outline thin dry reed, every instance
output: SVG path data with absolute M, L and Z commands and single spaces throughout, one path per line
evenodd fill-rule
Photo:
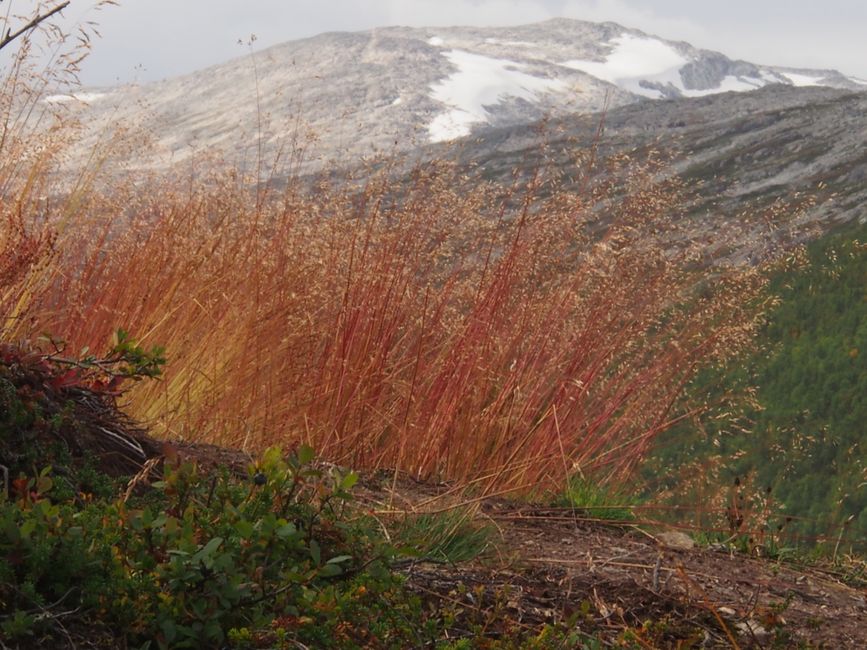
M 327 458 L 363 467 L 398 467 L 421 477 L 485 478 L 485 490 L 554 485 L 576 472 L 614 479 L 628 475 L 675 416 L 674 406 L 687 380 L 704 364 L 717 362 L 749 346 L 759 313 L 754 300 L 762 281 L 752 269 L 701 269 L 683 212 L 684 190 L 674 181 L 655 181 L 657 168 L 623 161 L 607 175 L 579 184 L 542 167 L 527 181 L 507 187 L 468 181 L 450 165 L 429 163 L 404 176 L 386 171 L 370 175 L 363 186 L 305 188 L 294 182 L 283 192 L 253 191 L 232 171 L 178 180 L 113 179 L 99 192 L 89 169 L 63 194 L 50 185 L 65 140 L 50 129 L 33 132 L 8 129 L 0 170 L 3 224 L 0 228 L 0 330 L 3 338 L 34 338 L 46 332 L 65 341 L 70 351 L 102 349 L 121 326 L 145 343 L 164 345 L 170 362 L 163 381 L 139 383 L 127 396 L 129 411 L 160 434 L 253 449 L 306 442 Z M 11 116 L 15 101 L 5 101 L 4 113 Z
M 130 410 L 160 434 L 252 448 L 308 442 L 327 457 L 360 466 L 399 467 L 418 475 L 468 479 L 493 472 L 492 486 L 550 483 L 563 479 L 563 469 L 623 477 L 643 457 L 655 435 L 668 425 L 676 397 L 699 365 L 732 354 L 748 344 L 755 317 L 742 298 L 754 294 L 761 280 L 751 271 L 715 271 L 714 289 L 696 293 L 696 274 L 684 270 L 694 251 L 672 249 L 678 228 L 670 217 L 681 197 L 678 186 L 648 183 L 642 169 L 627 179 L 631 191 L 600 218 L 583 198 L 533 181 L 528 187 L 477 186 L 466 192 L 452 168 L 430 164 L 414 173 L 408 188 L 384 177 L 374 178 L 360 191 L 319 187 L 308 195 L 289 193 L 258 203 L 231 175 L 208 179 L 191 190 L 189 183 L 134 190 L 118 185 L 113 196 L 88 196 L 87 218 L 60 231 L 56 255 L 27 277 L 27 302 L 5 326 L 9 336 L 30 337 L 44 331 L 65 339 L 72 350 L 103 347 L 116 327 L 126 327 L 146 343 L 165 345 L 170 362 L 164 381 L 139 385 L 130 395 Z

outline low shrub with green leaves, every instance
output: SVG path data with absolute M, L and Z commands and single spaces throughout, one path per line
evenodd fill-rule
M 142 494 L 128 498 L 54 501 L 50 469 L 31 479 L 13 481 L 13 494 L 0 507 L 0 629 L 7 643 L 34 643 L 68 635 L 70 611 L 75 613 L 73 626 L 96 625 L 111 630 L 127 645 L 158 648 L 213 647 L 228 643 L 238 647 L 294 647 L 295 641 L 319 647 L 397 647 L 417 641 L 407 621 L 418 618 L 418 606 L 401 592 L 401 580 L 388 571 L 389 551 L 361 526 L 354 526 L 344 512 L 356 476 L 313 466 L 311 450 L 304 449 L 286 458 L 277 450 L 268 451 L 243 480 L 229 474 L 205 475 L 192 463 L 166 469 L 165 477 Z

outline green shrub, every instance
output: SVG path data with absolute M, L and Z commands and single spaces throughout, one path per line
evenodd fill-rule
M 248 640 L 255 648 L 282 640 L 353 647 L 374 641 L 399 647 L 409 632 L 405 621 L 417 616 L 417 606 L 401 592 L 401 580 L 388 571 L 389 552 L 371 535 L 349 522 L 345 508 L 356 476 L 313 466 L 309 449 L 285 459 L 277 449 L 269 451 L 243 481 L 226 472 L 206 476 L 190 463 L 168 470 L 147 494 L 129 499 L 54 502 L 50 471 L 14 483 L 14 498 L 0 505 L 0 623 L 4 637 L 15 640 L 60 633 L 58 612 L 76 609 L 82 619 L 98 619 L 121 633 L 128 644 L 153 643 L 159 648 L 212 647 L 229 641 L 241 648 Z

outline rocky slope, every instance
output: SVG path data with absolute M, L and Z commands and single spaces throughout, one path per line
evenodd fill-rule
M 281 45 L 188 75 L 142 86 L 126 86 L 48 97 L 47 106 L 75 112 L 86 126 L 82 152 L 118 126 L 150 134 L 155 149 L 147 156 L 139 148 L 132 167 L 159 167 L 186 159 L 194 153 L 216 146 L 234 162 L 274 158 L 304 151 L 303 161 L 294 171 L 312 171 L 334 161 L 351 161 L 379 152 L 405 151 L 431 142 L 450 141 L 488 128 L 524 125 L 546 116 L 564 116 L 661 99 L 710 96 L 731 91 L 749 91 L 776 84 L 793 87 L 824 86 L 848 90 L 867 89 L 867 82 L 829 70 L 792 70 L 732 60 L 722 54 L 695 48 L 686 43 L 666 41 L 616 24 L 557 19 L 537 24 L 508 28 L 452 28 L 418 29 L 391 27 L 356 33 L 331 33 Z
M 791 211 L 776 216 L 791 220 L 785 224 L 770 224 L 774 240 L 786 236 L 800 238 L 850 220 L 867 218 L 867 94 L 827 88 L 799 88 L 775 85 L 750 93 L 729 93 L 698 98 L 638 103 L 610 110 L 604 115 L 571 116 L 550 122 L 543 131 L 518 127 L 490 129 L 453 151 L 460 163 L 486 178 L 510 179 L 517 169 L 527 175 L 540 160 L 542 143 L 549 163 L 571 172 L 574 153 L 597 145 L 600 157 L 625 153 L 640 159 L 652 150 L 664 152 L 672 161 L 665 173 L 678 174 L 695 183 L 689 214 L 709 237 L 723 220 L 740 219 L 743 225 L 741 243 L 768 242 L 769 224 L 761 217 L 776 200 L 805 206 L 802 214 Z M 448 148 L 429 151 L 429 157 L 448 156 Z M 748 257 L 755 246 L 746 246 L 739 255 Z M 595 135 L 600 124 L 605 125 L 601 136 Z

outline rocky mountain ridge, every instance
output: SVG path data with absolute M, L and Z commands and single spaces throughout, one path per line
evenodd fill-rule
M 544 118 L 594 112 L 659 99 L 708 96 L 733 91 L 749 91 L 776 84 L 792 87 L 823 86 L 853 91 L 867 89 L 866 81 L 828 70 L 798 70 L 734 61 L 720 53 L 697 49 L 686 43 L 667 41 L 615 24 L 557 19 L 536 24 L 507 28 L 418 28 L 390 27 L 355 33 L 330 33 L 269 48 L 189 75 L 140 86 L 130 85 L 47 97 L 48 108 L 74 112 L 83 124 L 82 153 L 118 126 L 148 133 L 154 149 L 146 155 L 141 149 L 131 167 L 156 168 L 185 160 L 199 152 L 217 147 L 234 163 L 261 157 L 267 164 L 290 151 L 298 162 L 294 172 L 312 172 L 334 162 L 358 161 L 366 156 L 404 152 L 434 142 L 450 141 L 494 127 L 518 127 Z
M 752 92 L 715 94 L 702 97 L 637 102 L 598 113 L 569 115 L 526 125 L 491 127 L 458 143 L 429 143 L 394 161 L 385 158 L 395 176 L 410 179 L 413 168 L 433 160 L 455 164 L 455 176 L 468 192 L 481 181 L 493 181 L 502 187 L 527 182 L 539 172 L 562 190 L 585 193 L 587 174 L 625 188 L 629 185 L 612 179 L 610 161 L 627 159 L 640 166 L 654 160 L 656 180 L 678 177 L 686 189 L 678 207 L 691 224 L 692 235 L 705 244 L 706 262 L 753 262 L 851 222 L 867 223 L 867 93 L 820 87 L 803 88 L 776 84 Z M 334 182 L 362 182 L 368 174 L 356 165 L 328 168 Z M 603 204 L 596 207 L 601 224 L 608 220 Z M 365 166 L 364 170 L 378 170 L 376 164 Z

